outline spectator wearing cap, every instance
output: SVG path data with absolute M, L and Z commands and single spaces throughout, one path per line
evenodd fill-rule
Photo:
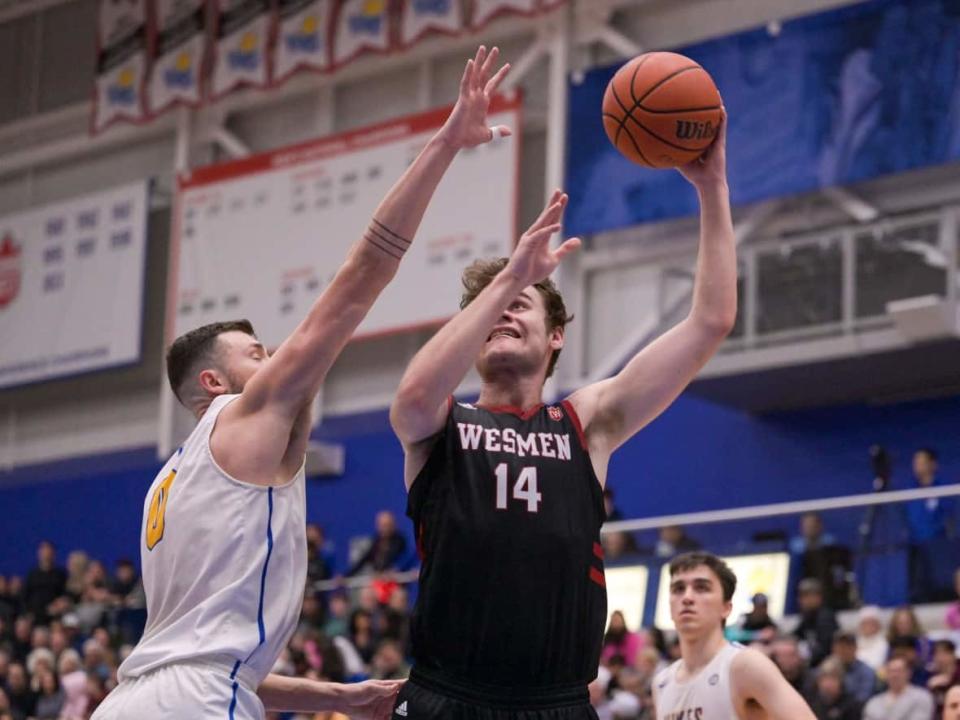
M 839 661 L 844 672 L 843 681 L 846 692 L 860 704 L 864 703 L 876 692 L 877 680 L 875 671 L 865 663 L 857 659 L 857 645 L 856 636 L 852 633 L 844 631 L 839 631 L 834 636 L 832 651 L 834 658 Z
M 822 584 L 814 578 L 805 578 L 798 585 L 798 603 L 802 619 L 794 631 L 796 638 L 806 644 L 809 654 L 811 667 L 816 667 L 829 654 L 834 634 L 839 628 L 834 611 L 824 606 Z
M 943 639 L 933 642 L 932 674 L 927 683 L 927 687 L 933 695 L 937 714 L 942 714 L 945 706 L 947 690 L 954 685 L 960 685 L 960 666 L 956 653 L 956 645 L 952 640 Z
M 744 615 L 741 626 L 744 631 L 750 634 L 750 639 L 771 640 L 776 634 L 778 627 L 770 616 L 768 608 L 768 597 L 762 593 L 756 593 L 752 599 L 752 610 Z
M 819 667 L 816 674 L 815 688 L 808 699 L 810 707 L 818 720 L 860 720 L 862 704 L 850 695 L 845 688 L 845 671 L 842 663 L 838 658 L 828 657 Z
M 945 705 L 942 716 L 942 720 L 960 720 L 960 685 L 955 685 L 947 690 L 945 697 Z
M 858 620 L 856 640 L 857 644 L 857 658 L 868 665 L 876 672 L 884 665 L 889 653 L 889 644 L 882 632 L 881 615 L 879 608 L 875 606 L 865 606 L 858 612 Z
M 933 717 L 934 706 L 933 699 L 928 690 L 909 684 L 909 667 L 901 657 L 892 657 L 886 664 L 886 675 L 888 686 L 886 691 L 870 699 L 865 706 L 862 720 L 925 720 Z

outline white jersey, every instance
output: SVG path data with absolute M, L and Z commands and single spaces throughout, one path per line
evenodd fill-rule
M 681 682 L 676 679 L 683 660 L 678 660 L 655 676 L 654 683 L 656 690 L 656 720 L 738 720 L 739 716 L 733 706 L 730 668 L 733 658 L 744 646 L 726 642 L 722 648 L 705 667 L 694 676 Z
M 239 395 L 216 397 L 182 447 L 169 460 L 151 486 L 145 501 L 141 539 L 142 572 L 148 613 L 144 636 L 118 670 L 120 680 L 135 678 L 161 666 L 179 662 L 206 661 L 226 666 L 232 677 L 239 674 L 255 689 L 269 672 L 294 631 L 299 618 L 305 584 L 307 557 L 305 530 L 305 472 L 303 466 L 287 485 L 269 487 L 253 485 L 233 479 L 216 464 L 210 448 L 210 435 L 220 411 Z

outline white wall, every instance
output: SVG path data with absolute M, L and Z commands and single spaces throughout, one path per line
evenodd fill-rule
M 143 134 L 117 128 L 93 142 L 86 139 L 87 110 L 84 103 L 92 83 L 94 0 L 67 0 L 49 10 L 0 25 L 0 214 L 147 176 L 159 178 L 161 204 L 169 194 L 175 148 L 172 116 Z M 315 76 L 298 77 L 273 96 L 246 92 L 201 113 L 193 122 L 192 160 L 197 165 L 223 155 L 202 140 L 204 127 L 231 106 L 225 125 L 255 152 L 302 140 L 330 131 L 341 131 L 454 100 L 467 49 L 479 42 L 505 38 L 501 45 L 505 60 L 516 61 L 534 39 L 538 22 L 508 20 L 498 22 L 479 37 L 429 40 L 409 53 L 384 59 L 364 59 L 329 80 Z M 153 282 L 147 307 L 147 356 L 140 368 L 80 381 L 64 381 L 0 393 L 0 465 L 25 463 L 108 449 L 152 444 L 157 436 L 157 401 L 161 376 L 166 230 L 160 217 L 151 239 L 150 276 Z M 844 0 L 636 0 L 615 13 L 615 27 L 648 49 L 674 46 L 759 25 L 771 20 L 846 4 Z M 572 351 L 588 369 L 607 355 L 641 308 L 655 302 L 658 287 L 652 270 L 637 264 L 597 272 L 584 290 L 586 311 L 578 321 L 579 347 Z M 323 397 L 327 415 L 384 406 L 407 361 L 428 335 L 422 334 L 361 342 L 349 347 L 332 371 Z M 542 61 L 524 80 L 526 126 L 523 138 L 520 220 L 523 227 L 536 215 L 543 200 L 548 81 L 546 63 Z M 58 142 L 71 159 L 24 168 L 24 153 L 49 146 Z M 616 59 L 605 49 L 595 45 L 577 48 L 571 59 L 578 68 Z M 598 240 L 597 247 L 644 244 L 644 238 L 659 231 L 648 229 Z M 676 231 L 691 241 L 694 236 L 689 223 Z

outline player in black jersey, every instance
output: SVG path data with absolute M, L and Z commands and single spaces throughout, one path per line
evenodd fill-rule
M 724 130 L 703 159 L 679 170 L 698 191 L 701 209 L 701 239 L 693 302 L 689 317 L 637 354 L 617 376 L 585 387 L 555 405 L 542 405 L 542 390 L 563 345 L 567 312 L 549 276 L 564 257 L 580 245 L 574 237 L 551 250 L 550 237 L 558 231 L 567 196 L 557 191 L 537 221 L 521 237 L 510 259 L 472 265 L 465 273 L 464 309 L 441 329 L 414 358 L 404 376 L 391 409 L 391 422 L 406 451 L 405 479 L 422 562 L 419 596 L 412 620 L 413 670 L 396 703 L 394 717 L 415 720 L 575 720 L 597 717 L 588 702 L 587 685 L 597 674 L 606 610 L 600 527 L 604 518 L 602 490 L 611 453 L 665 409 L 696 375 L 732 328 L 736 312 L 736 256 L 726 175 Z M 454 403 L 451 395 L 474 363 L 483 381 L 477 404 Z

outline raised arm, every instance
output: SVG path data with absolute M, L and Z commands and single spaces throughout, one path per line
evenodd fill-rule
M 735 707 L 744 717 L 750 709 L 758 706 L 770 720 L 816 720 L 815 715 L 797 691 L 791 687 L 775 664 L 763 654 L 753 649 L 744 649 L 735 656 L 731 663 L 732 693 Z
M 253 413 L 268 404 L 291 419 L 316 395 L 330 367 L 382 291 L 396 273 L 401 259 L 411 242 L 437 186 L 459 150 L 491 141 L 494 132 L 485 124 L 490 98 L 510 67 L 506 64 L 491 78 L 498 56 L 497 47 L 488 54 L 481 45 L 474 59 L 469 60 L 463 75 L 458 101 L 445 124 L 429 142 L 376 209 L 367 230 L 351 249 L 344 264 L 302 322 L 250 382 L 243 394 L 243 410 Z M 510 134 L 509 128 L 500 128 L 501 134 Z
M 391 424 L 407 450 L 438 432 L 445 421 L 447 400 L 469 370 L 504 311 L 517 299 L 522 290 L 550 275 L 564 256 L 578 247 L 580 241 L 575 238 L 569 239 L 556 249 L 550 249 L 550 237 L 561 228 L 560 221 L 568 196 L 557 190 L 539 217 L 520 239 L 507 265 L 469 305 L 439 330 L 412 360 L 403 377 L 391 408 Z
M 683 390 L 716 351 L 733 326 L 737 307 L 737 274 L 735 244 L 726 174 L 726 117 L 724 117 L 718 137 L 704 157 L 679 170 L 697 190 L 700 206 L 700 241 L 691 311 L 684 320 L 639 352 L 616 376 L 580 389 L 570 398 L 583 424 L 597 471 L 602 481 L 609 454 L 663 411 Z

